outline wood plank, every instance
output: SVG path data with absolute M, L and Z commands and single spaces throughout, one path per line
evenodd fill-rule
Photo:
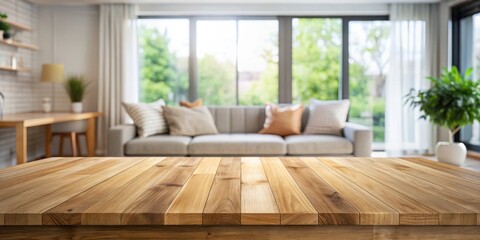
M 421 179 L 439 186 L 448 189 L 448 192 L 456 192 L 465 196 L 468 197 L 477 199 L 480 194 L 480 190 L 477 189 L 477 184 L 466 181 L 461 181 L 461 178 L 426 167 L 418 165 L 414 163 L 406 162 L 403 164 L 396 159 L 385 158 L 387 159 L 381 159 L 381 161 L 374 161 L 374 165 L 375 164 L 385 165 L 385 167 L 409 174 L 417 179 Z
M 158 164 L 151 167 L 147 170 L 127 183 L 111 192 L 111 193 L 104 198 L 82 212 L 81 217 L 82 225 L 121 225 L 122 212 L 143 193 L 151 187 L 154 184 L 164 177 L 164 173 L 169 169 L 170 169 L 180 165 L 177 158 L 167 158 Z
M 438 183 L 448 182 L 451 185 L 455 184 L 455 189 L 461 189 L 478 196 L 480 195 L 480 178 L 474 179 L 459 177 L 445 171 L 438 170 L 400 159 L 388 158 L 381 162 L 389 165 L 390 166 L 398 169 L 402 169 L 402 171 L 422 178 L 428 181 Z
M 66 177 L 90 167 L 94 167 L 105 162 L 103 160 L 95 159 L 86 159 L 81 161 L 76 161 L 61 165 L 60 164 L 61 168 L 57 168 L 55 172 L 52 172 L 47 175 L 41 176 L 30 180 L 24 179 L 24 181 L 17 184 L 10 184 L 10 186 L 2 189 L 0 192 L 0 201 L 10 198 L 28 191 L 32 191 L 32 194 L 39 189 L 43 188 L 46 184 L 51 184 L 57 181 L 63 181 L 65 176 Z
M 399 225 L 438 225 L 439 221 L 439 213 L 426 206 L 428 203 L 423 204 L 383 184 L 383 181 L 378 181 L 357 170 L 349 164 L 347 164 L 339 159 L 327 158 L 322 158 L 321 163 L 340 174 L 347 179 L 369 193 L 395 210 L 400 214 Z
M 80 171 L 86 167 L 101 163 L 101 161 L 97 162 L 93 159 L 86 162 L 84 166 L 79 165 L 77 166 L 73 165 L 71 169 L 65 169 L 56 173 L 48 175 L 33 181 L 17 185 L 14 185 L 10 188 L 0 191 L 0 212 L 8 212 L 8 211 L 29 203 L 36 199 L 47 195 L 54 191 L 88 176 L 82 175 L 77 175 L 71 174 L 76 171 Z M 57 178 L 63 176 L 68 176 L 59 181 L 53 181 Z
M 0 231 L 0 238 L 9 239 L 114 239 L 166 239 L 170 240 L 175 239 L 223 239 L 235 240 L 256 239 L 271 239 L 286 240 L 299 239 L 306 240 L 311 239 L 316 240 L 320 239 L 325 240 L 349 240 L 353 239 L 357 240 L 372 239 L 372 226 L 263 226 L 160 226 L 40 226 L 30 226 L 26 227 L 9 227 Z M 471 234 L 474 230 L 469 231 Z
M 318 225 L 318 213 L 292 177 L 282 163 L 279 158 L 261 158 L 262 164 L 269 182 L 279 210 L 281 214 L 281 225 Z
M 315 158 L 311 157 L 301 157 L 301 160 L 319 176 L 339 193 L 360 212 L 360 225 L 399 225 L 399 213 L 361 188 L 347 180 L 343 176 L 328 168 Z
M 29 203 L 12 209 L 7 209 L 9 213 L 5 213 L 5 223 L 11 225 L 42 225 L 42 213 L 53 207 L 58 205 L 80 193 L 131 167 L 139 162 L 135 161 L 121 160 L 110 160 L 105 163 L 116 162 L 116 164 L 106 169 L 102 167 L 102 164 L 99 164 L 98 173 L 81 175 L 79 174 L 72 174 L 75 176 L 84 177 L 59 189 L 57 189 L 44 196 L 39 198 L 31 199 Z
M 69 158 L 64 160 L 54 160 L 54 161 L 41 164 L 33 164 L 42 161 L 36 161 L 31 163 L 18 165 L 5 172 L 0 173 L 0 189 L 7 187 L 11 187 L 13 184 L 22 182 L 37 178 L 52 173 L 61 169 L 81 163 L 82 158 Z M 14 169 L 21 166 L 23 168 Z M 27 166 L 23 167 L 22 166 Z
M 441 171 L 456 175 L 460 177 L 464 177 L 466 178 L 478 180 L 480 177 L 480 172 L 460 167 L 455 166 L 448 164 L 430 160 L 422 158 L 407 157 L 403 157 L 402 160 L 404 160 L 422 165 L 428 167 Z M 463 173 L 464 174 L 459 174 L 459 173 Z
M 374 226 L 373 239 L 385 239 L 408 240 L 412 239 L 431 240 L 449 239 L 450 240 L 478 240 L 480 235 L 480 227 L 470 226 L 427 226 L 423 227 L 403 226 L 399 227 L 381 226 Z
M 130 168 L 83 192 L 64 202 L 59 205 L 52 208 L 42 214 L 42 219 L 43 225 L 81 225 L 81 213 L 89 207 L 93 205 L 107 196 L 113 191 L 117 189 L 136 177 L 144 173 L 148 169 L 155 165 L 160 163 L 165 158 L 139 158 L 134 160 L 139 162 L 139 163 Z
M 241 192 L 240 190 L 241 182 L 240 183 L 241 163 L 240 158 L 222 158 L 217 172 L 208 198 L 204 209 L 203 218 L 203 225 L 241 225 L 241 200 L 240 196 Z
M 274 197 L 266 176 L 260 158 L 256 157 L 241 157 L 241 225 L 280 225 L 280 214 Z
M 377 180 L 389 186 L 397 191 L 414 199 L 419 202 L 428 204 L 428 207 L 438 212 L 439 214 L 439 225 L 475 225 L 477 221 L 476 218 L 476 214 L 471 211 L 445 199 L 445 194 L 434 189 L 438 188 L 435 185 L 421 179 L 389 167 L 383 164 L 383 159 L 371 159 L 361 158 L 363 159 L 348 158 L 340 161 L 347 162 L 353 166 L 358 170 Z
M 220 162 L 221 158 L 204 158 L 172 203 L 166 212 L 164 221 L 166 225 L 200 225 L 204 222 L 202 217 L 204 208 Z
M 200 162 L 202 158 L 179 158 L 177 167 L 169 169 L 164 173 L 164 177 L 153 185 L 141 195 L 123 211 L 121 219 L 121 224 L 138 225 L 164 225 L 164 214 L 186 182 Z
M 319 224 L 326 225 L 359 225 L 359 213 L 345 198 L 329 185 L 309 168 L 305 164 L 305 163 L 298 158 L 281 158 L 282 162 L 315 208 L 319 214 Z

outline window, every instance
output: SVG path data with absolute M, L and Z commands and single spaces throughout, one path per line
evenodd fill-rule
M 278 20 L 197 20 L 197 37 L 198 95 L 208 105 L 233 105 L 237 104 L 248 105 L 261 105 L 267 102 L 278 102 Z
M 236 21 L 232 20 L 201 20 L 197 22 L 197 55 L 198 77 L 198 96 L 203 99 L 206 105 L 234 105 L 237 103 L 236 98 L 236 44 L 237 40 Z
M 238 23 L 238 83 L 239 104 L 243 105 L 262 105 L 268 102 L 278 102 L 278 49 L 278 20 L 264 20 L 260 21 L 254 20 L 241 20 Z
M 480 81 L 480 9 L 479 11 L 480 2 L 467 2 L 467 4 L 455 8 L 453 12 L 454 18 L 454 58 L 453 60 L 455 65 L 459 67 L 460 71 L 464 72 L 469 68 L 473 68 L 472 81 Z M 462 129 L 456 139 L 465 143 L 470 150 L 480 151 L 480 122 L 477 122 Z
M 139 97 L 141 102 L 150 102 L 155 101 L 161 98 L 165 100 L 167 104 L 176 104 L 178 101 L 187 99 L 189 83 L 188 74 L 189 69 L 188 65 L 189 51 L 189 21 L 186 19 L 138 19 L 138 26 L 139 64 Z
M 294 103 L 301 103 L 308 104 L 311 98 L 325 100 L 339 99 L 339 87 L 341 74 L 342 38 L 342 19 L 334 18 L 294 18 L 292 24 L 292 98 Z
M 351 101 L 351 105 L 348 119 L 352 122 L 372 127 L 374 141 L 378 146 L 385 141 L 385 82 L 389 67 L 389 23 L 386 21 L 349 21 L 349 36 L 356 36 L 349 38 L 349 97 Z M 374 148 L 382 148 L 381 145 Z

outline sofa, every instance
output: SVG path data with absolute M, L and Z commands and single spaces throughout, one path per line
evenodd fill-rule
M 256 133 L 262 129 L 265 119 L 265 108 L 260 106 L 233 106 L 231 107 L 209 107 L 219 133 L 215 135 L 204 135 L 192 137 L 186 136 L 157 135 L 141 138 L 136 137 L 136 127 L 132 124 L 127 124 L 115 126 L 109 129 L 108 156 L 287 156 L 346 156 L 367 157 L 371 155 L 372 133 L 369 127 L 347 122 L 343 132 L 343 136 L 323 135 L 296 135 L 284 137 L 273 135 Z M 304 129 L 310 112 L 307 107 L 302 116 L 302 130 Z

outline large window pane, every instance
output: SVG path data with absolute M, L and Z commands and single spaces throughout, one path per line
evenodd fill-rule
M 480 81 L 480 14 L 477 14 L 470 17 L 465 18 L 460 21 L 461 42 L 460 47 L 460 68 L 462 72 L 465 72 L 468 68 L 473 67 L 474 69 L 473 77 L 473 81 Z M 475 122 L 475 123 L 462 129 L 461 132 L 461 141 L 468 143 L 468 144 L 480 147 L 480 122 Z
M 385 82 L 389 66 L 389 23 L 386 21 L 350 21 L 349 26 L 349 93 L 351 101 L 351 106 L 349 116 L 349 121 L 369 126 L 373 129 L 374 141 L 379 145 L 384 142 L 385 124 Z
M 261 105 L 267 102 L 278 102 L 278 20 L 242 20 L 238 22 L 238 83 L 239 103 L 242 105 Z
M 233 105 L 237 104 L 236 95 L 236 43 L 237 39 L 236 28 L 236 21 L 232 20 L 199 20 L 197 23 L 197 55 L 198 77 L 198 96 L 204 100 L 205 105 Z
M 180 100 L 187 99 L 188 89 L 188 68 L 189 46 L 189 19 L 138 19 L 139 66 L 140 83 L 139 90 L 139 97 L 141 102 L 151 102 L 159 99 L 163 99 L 169 104 L 175 104 Z
M 338 99 L 339 85 L 341 73 L 341 44 L 342 40 L 341 27 L 341 19 L 331 18 L 294 18 L 292 24 L 293 29 L 292 44 L 292 72 L 293 76 L 292 83 L 292 98 L 294 103 L 308 103 L 311 98 L 326 100 Z

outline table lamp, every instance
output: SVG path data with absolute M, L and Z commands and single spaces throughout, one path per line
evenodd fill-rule
M 43 105 L 44 112 L 48 113 L 52 111 L 52 108 L 54 111 L 55 101 L 55 83 L 60 83 L 64 81 L 64 65 L 62 64 L 43 64 L 42 67 L 41 75 L 41 79 L 39 79 L 43 82 L 47 82 L 52 83 L 52 99 L 53 107 L 51 107 L 50 103 L 48 100 L 44 100 Z

